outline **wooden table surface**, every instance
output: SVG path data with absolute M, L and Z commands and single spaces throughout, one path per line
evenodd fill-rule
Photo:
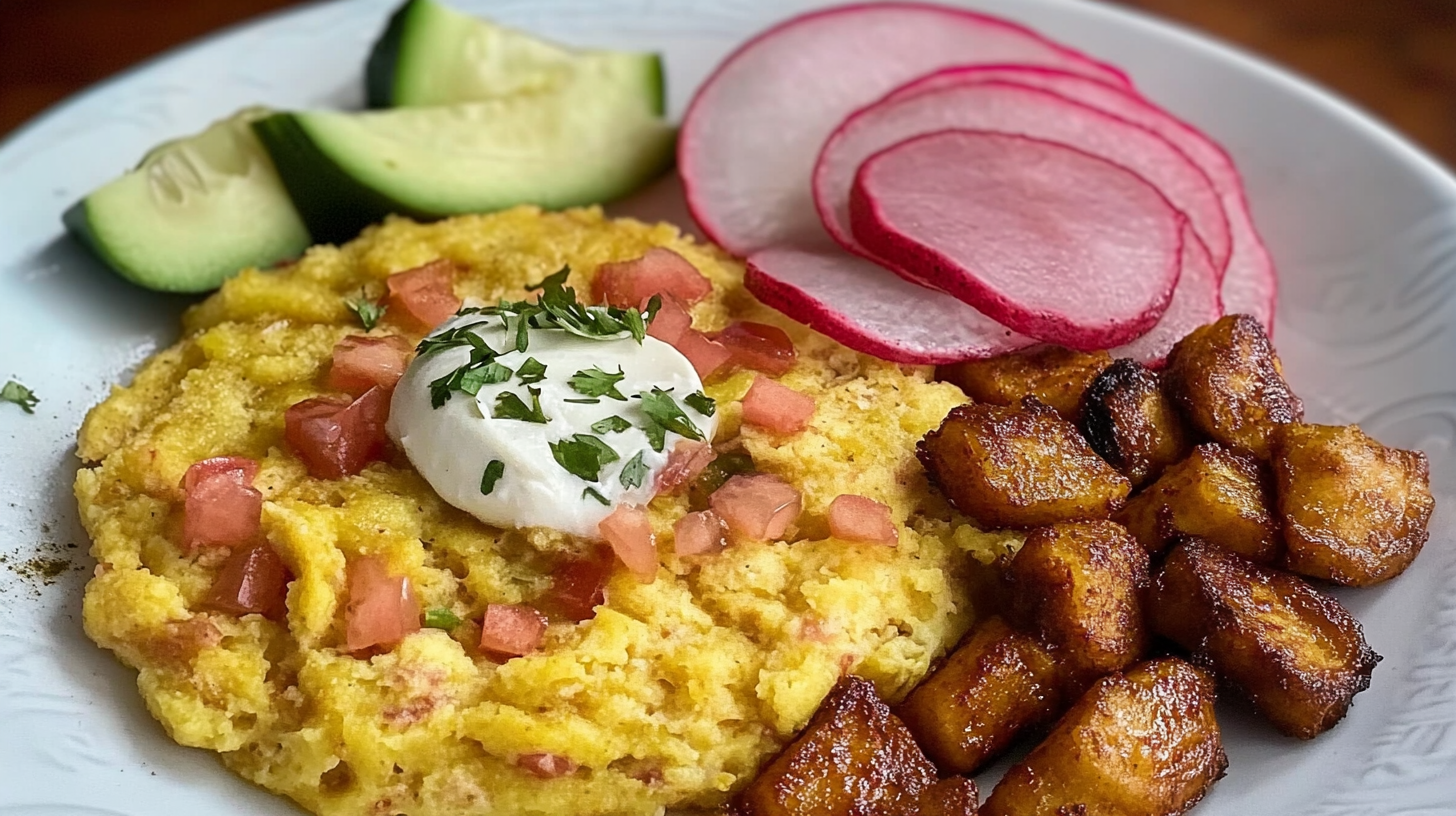
M 1456 0 L 1119 0 L 1209 32 L 1279 61 L 1345 94 L 1393 124 L 1456 167 Z M 295 4 L 297 0 L 0 0 L 6 11 L 0 30 L 0 136 L 69 94 L 167 48 L 248 17 Z

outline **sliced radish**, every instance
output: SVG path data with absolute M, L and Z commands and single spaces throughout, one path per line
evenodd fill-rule
M 1173 345 L 1194 329 L 1215 321 L 1225 313 L 1221 304 L 1218 276 L 1207 249 L 1190 234 L 1184 237 L 1182 271 L 1171 301 L 1162 317 L 1151 330 L 1128 344 L 1109 350 L 1113 358 L 1131 358 L 1153 367 L 1161 367 Z
M 764 250 L 748 256 L 745 285 L 761 301 L 854 350 L 899 363 L 923 365 L 948 363 L 1008 353 L 1037 343 L 1032 339 L 1015 333 L 949 295 L 903 280 L 876 264 L 827 245 L 815 250 L 787 247 Z
M 1223 300 L 1229 313 L 1251 313 L 1271 331 L 1278 288 L 1273 261 L 1256 229 L 1239 172 L 1229 154 L 1207 135 L 1121 85 L 1105 82 L 1069 71 L 1026 65 L 971 65 L 948 69 L 893 93 L 892 97 L 907 97 L 923 91 L 975 81 L 1000 80 L 1049 90 L 1153 131 L 1177 148 L 1205 172 L 1219 196 L 1229 222 L 1231 251 L 1226 265 L 1218 264 L 1219 279 L 1223 282 Z
M 1128 86 L 1124 74 L 1011 22 L 958 9 L 918 3 L 865 3 L 809 13 L 789 20 L 755 37 L 729 56 L 699 89 L 685 116 L 679 140 L 678 162 L 691 212 L 707 236 L 736 254 L 747 255 L 789 240 L 803 240 L 820 234 L 805 181 L 826 138 L 847 115 L 908 81 L 941 68 L 973 62 L 1034 64 L 1062 68 Z
M 859 169 L 851 195 L 851 216 L 856 238 L 864 247 L 968 303 L 1009 328 L 1037 338 L 1083 350 L 1103 349 L 1136 339 L 1158 322 L 1173 294 L 1181 264 L 1182 217 L 1153 185 L 1122 167 L 1063 144 L 994 132 L 953 130 L 911 138 L 870 157 Z
M 850 251 L 862 251 L 853 236 L 849 218 L 849 196 L 858 167 L 873 154 L 910 137 L 948 129 L 989 130 L 1063 143 L 1121 166 L 1146 179 L 1187 216 L 1216 259 L 1228 253 L 1229 233 L 1221 202 L 1204 172 L 1156 133 L 1046 90 L 997 81 L 968 81 L 962 84 L 938 86 L 917 93 L 910 85 L 894 97 L 856 113 L 841 126 L 826 143 L 816 165 L 813 180 L 815 202 L 826 229 Z M 920 277 L 915 269 L 897 270 L 915 280 Z

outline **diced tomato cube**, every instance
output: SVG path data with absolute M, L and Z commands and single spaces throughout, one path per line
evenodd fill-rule
M 616 555 L 641 583 L 652 583 L 656 578 L 658 566 L 655 538 L 644 508 L 630 505 L 622 505 L 599 524 L 599 532 L 612 548 Z
M 653 295 L 672 296 L 687 304 L 695 303 L 712 292 L 711 282 L 688 261 L 676 252 L 656 246 L 639 258 L 627 261 L 601 264 L 592 282 L 592 295 L 595 302 L 623 308 L 643 308 Z
M 515 657 L 532 653 L 539 648 L 547 627 L 546 617 L 534 607 L 521 604 L 489 604 L 486 609 L 481 626 L 482 630 L 480 648 L 485 651 L 507 657 Z
M 712 337 L 731 352 L 730 364 L 774 376 L 781 376 L 793 368 L 797 357 L 796 349 L 786 332 L 776 326 L 748 321 L 737 321 Z
M 790 525 L 796 521 L 802 511 L 802 496 L 796 488 L 776 476 L 767 474 L 733 476 L 709 497 L 710 508 L 726 523 L 730 531 L 739 536 L 755 540 L 775 540 L 783 536 Z
M 292 448 L 304 462 L 311 476 L 321 479 L 339 479 L 359 473 L 367 465 L 381 456 L 387 444 L 385 425 L 388 418 L 391 392 L 376 386 L 354 400 L 336 397 L 321 397 L 303 401 L 290 407 L 285 414 L 285 437 Z
M 894 546 L 898 540 L 898 532 L 894 524 L 890 506 L 863 496 L 842 493 L 831 502 L 828 511 L 828 523 L 833 537 L 847 541 L 874 543 Z
M 721 344 L 696 329 L 689 329 L 681 334 L 674 346 L 693 366 L 700 379 L 706 382 L 714 375 L 725 370 L 732 357 L 732 352 Z
M 577 763 L 565 757 L 548 753 L 534 753 L 522 755 L 517 759 L 517 765 L 538 778 L 547 779 L 556 778 L 574 773 L 578 767 Z
M 657 493 L 670 495 L 677 493 L 697 479 L 704 469 L 713 462 L 717 455 L 707 442 L 684 439 L 678 441 L 669 455 L 667 463 L 657 476 L 656 483 Z
M 215 578 L 204 603 L 209 608 L 232 615 L 260 614 L 275 620 L 281 620 L 286 613 L 286 597 L 287 587 L 292 578 L 285 564 L 271 545 L 265 541 L 258 541 L 233 550 Z
M 716 553 L 725 549 L 728 543 L 728 529 L 726 523 L 712 510 L 687 513 L 674 524 L 674 552 L 681 557 L 703 555 Z
M 692 317 L 680 300 L 670 296 L 664 296 L 660 309 L 648 327 L 648 335 L 674 346 L 692 326 Z
M 574 622 L 589 620 L 595 616 L 595 609 L 606 602 L 605 585 L 613 567 L 614 555 L 605 546 L 598 551 L 581 558 L 574 558 L 561 564 L 553 571 L 551 585 L 538 602 L 552 613 Z
M 183 545 L 189 552 L 204 546 L 234 546 L 254 541 L 259 533 L 263 495 L 251 485 L 259 469 L 258 461 L 242 457 L 217 457 L 194 463 L 184 475 L 182 485 L 185 495 L 183 511 Z
M 462 301 L 454 294 L 453 285 L 455 270 L 454 263 L 444 259 L 437 259 L 419 267 L 389 276 L 386 282 L 388 293 L 388 315 L 407 328 L 419 331 L 430 331 L 456 313 L 462 307 Z
M 420 630 L 420 608 L 408 577 L 389 574 L 385 558 L 376 554 L 354 558 L 348 563 L 347 574 L 348 601 L 345 614 L 347 649 L 355 652 L 376 646 L 388 649 L 396 645 L 407 635 Z
M 816 402 L 813 397 L 794 390 L 764 376 L 757 376 L 742 401 L 744 422 L 779 434 L 790 434 L 799 432 L 807 428 L 816 408 Z
M 392 389 L 405 372 L 412 354 L 412 346 L 406 338 L 396 335 L 377 337 L 351 335 L 340 340 L 333 350 L 331 367 L 327 379 L 328 388 L 356 395 L 361 395 L 376 386 L 386 390 Z

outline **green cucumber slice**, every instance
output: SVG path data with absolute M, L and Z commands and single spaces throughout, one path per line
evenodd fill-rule
M 573 83 L 583 81 L 601 85 L 616 84 L 645 97 L 654 113 L 664 114 L 665 86 L 661 57 L 657 54 L 572 49 L 459 12 L 433 0 L 408 0 L 397 10 L 371 52 L 366 69 L 366 94 L 370 108 L 443 105 L 492 100 L 516 95 L 549 93 Z
M 485 102 L 358 113 L 314 112 L 279 114 L 257 121 L 253 127 L 269 151 L 298 210 L 318 241 L 337 242 L 352 238 L 359 230 L 393 212 L 421 219 L 497 210 L 528 203 L 552 209 L 606 202 L 626 195 L 672 166 L 676 131 L 657 116 L 640 95 L 590 82 L 576 82 L 549 94 L 516 96 Z
M 271 114 L 264 108 L 250 108 L 217 122 L 199 134 L 161 144 L 147 154 L 137 168 L 87 195 L 62 216 L 68 230 L 122 277 L 145 288 L 166 292 L 195 293 L 215 289 L 228 277 L 248 266 L 265 267 L 303 252 L 311 239 L 269 156 L 251 129 L 251 123 Z

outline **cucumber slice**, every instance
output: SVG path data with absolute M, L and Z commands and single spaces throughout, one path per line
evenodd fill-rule
M 318 241 L 338 242 L 353 237 L 359 230 L 393 212 L 421 219 L 496 210 L 527 203 L 553 209 L 605 202 L 626 195 L 672 166 L 676 131 L 656 115 L 642 97 L 616 86 L 576 81 L 555 92 L 441 107 L 404 108 L 364 113 L 310 112 L 273 115 L 253 125 L 271 155 L 299 211 Z
M 397 10 L 371 52 L 366 69 L 366 93 L 370 108 L 445 105 L 498 99 L 514 95 L 550 93 L 574 82 L 585 81 L 604 85 L 613 83 L 645 96 L 654 112 L 662 116 L 665 104 L 664 71 L 658 54 L 571 49 L 454 10 L 433 0 L 409 0 Z
M 192 293 L 213 290 L 238 270 L 251 266 L 264 267 L 304 251 L 311 239 L 266 151 L 251 129 L 251 123 L 271 114 L 265 109 L 252 107 L 211 125 L 200 134 L 161 144 L 147 154 L 137 168 L 91 193 L 63 214 L 64 225 L 121 276 L 138 285 L 158 291 Z

